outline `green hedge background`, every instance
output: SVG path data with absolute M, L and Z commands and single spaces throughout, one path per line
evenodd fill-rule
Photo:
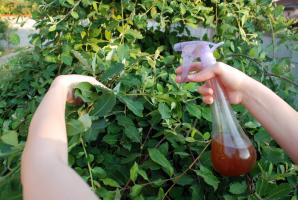
M 297 110 L 297 84 L 293 81 L 292 64 L 289 58 L 270 57 L 270 52 L 277 52 L 280 46 L 288 41 L 297 40 L 297 30 L 288 28 L 292 22 L 283 18 L 283 8 L 272 4 L 269 0 L 248 1 L 244 0 L 233 1 L 143 0 L 136 1 L 124 0 L 103 1 L 91 0 L 35 0 L 39 7 L 32 15 L 40 32 L 32 37 L 35 48 L 33 52 L 27 53 L 0 68 L 0 122 L 1 126 L 0 159 L 0 199 L 21 199 L 21 188 L 19 178 L 21 152 L 24 146 L 31 117 L 52 81 L 57 75 L 74 73 L 92 75 L 109 87 L 111 91 L 93 87 L 85 83 L 79 85 L 75 93 L 86 102 L 81 106 L 68 106 L 66 118 L 69 138 L 69 163 L 102 199 L 258 199 L 297 199 L 297 167 L 265 131 L 242 106 L 234 106 L 238 119 L 258 151 L 257 164 L 250 174 L 238 177 L 222 177 L 212 169 L 210 157 L 211 121 L 210 108 L 202 103 L 201 97 L 196 93 L 197 83 L 175 84 L 175 69 L 181 62 L 181 56 L 171 48 L 177 42 L 195 39 L 189 36 L 180 36 L 183 32 L 188 33 L 187 27 L 204 27 L 214 29 L 215 33 L 212 39 L 205 35 L 201 39 L 217 42 L 224 41 L 224 46 L 215 52 L 217 59 L 238 68 L 268 86 Z M 266 34 L 272 35 L 272 44 L 266 49 L 262 48 L 262 37 Z M 147 27 L 148 20 L 154 20 L 159 24 L 157 29 Z M 295 46 L 289 46 L 294 51 Z

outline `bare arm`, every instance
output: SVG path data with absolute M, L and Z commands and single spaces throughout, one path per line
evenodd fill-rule
M 91 77 L 76 75 L 59 76 L 53 83 L 40 104 L 34 115 L 30 125 L 28 137 L 22 157 L 21 170 L 21 176 L 23 187 L 24 200 L 49 200 L 68 199 L 72 200 L 77 199 L 98 199 L 94 193 L 90 189 L 88 185 L 68 166 L 67 145 L 67 140 L 65 120 L 65 104 L 72 86 L 80 82 L 89 82 L 92 84 L 101 84 Z
M 216 77 L 220 80 L 226 92 L 230 102 L 234 104 L 242 103 L 249 111 L 262 125 L 278 143 L 288 154 L 292 158 L 295 163 L 298 163 L 298 146 L 296 145 L 298 141 L 298 112 L 296 111 L 272 91 L 259 82 L 253 79 L 236 69 L 223 63 L 218 63 L 214 66 L 210 68 L 202 69 L 200 63 L 194 63 L 192 67 L 193 74 L 190 74 L 187 81 L 196 82 L 202 82 L 210 79 Z M 212 104 L 214 100 L 213 97 L 213 90 L 206 84 L 198 88 L 198 92 L 203 95 L 203 101 L 208 104 Z M 177 83 L 182 81 L 180 75 L 182 71 L 181 66 L 176 71 L 178 75 L 176 79 Z
M 291 107 L 283 100 L 268 88 L 263 85 L 254 79 L 250 79 L 247 83 L 243 92 L 243 98 L 241 103 L 248 109 L 251 114 L 255 117 L 277 142 L 288 154 L 292 158 L 295 163 L 298 163 L 298 148 L 297 144 L 298 140 L 298 112 Z

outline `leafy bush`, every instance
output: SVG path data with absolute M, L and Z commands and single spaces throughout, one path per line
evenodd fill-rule
M 0 6 L 0 14 L 8 14 L 23 15 L 27 15 L 31 14 L 31 10 L 33 5 L 30 1 L 26 0 L 4 0 L 6 1 L 1 1 Z
M 6 37 L 6 32 L 8 27 L 6 22 L 5 22 L 1 20 L 0 21 L 0 40 L 4 40 Z M 1 55 L 3 50 L 4 50 L 1 44 L 0 47 L 0 55 Z
M 9 28 L 8 24 L 6 20 L 1 20 L 0 18 L 0 57 L 8 46 L 9 48 L 9 45 L 15 45 L 15 46 L 19 44 L 20 42 L 20 38 L 18 34 L 16 33 L 14 29 Z M 6 45 L 5 43 L 7 43 L 7 47 Z
M 18 183 L 19 160 L 32 114 L 55 76 L 59 74 L 77 73 L 95 76 L 112 90 L 102 90 L 85 83 L 80 84 L 74 93 L 86 102 L 80 107 L 68 106 L 66 115 L 69 140 L 69 163 L 91 186 L 102 199 L 275 199 L 294 199 L 297 192 L 297 168 L 260 125 L 240 106 L 234 106 L 239 120 L 258 150 L 258 159 L 257 164 L 251 173 L 240 177 L 222 177 L 212 170 L 210 158 L 211 120 L 210 108 L 203 104 L 200 97 L 195 92 L 198 84 L 191 83 L 179 85 L 175 83 L 174 69 L 180 64 L 180 55 L 172 51 L 172 47 L 174 43 L 191 39 L 187 27 L 211 27 L 216 33 L 211 39 L 204 35 L 203 40 L 225 41 L 225 45 L 215 53 L 218 59 L 238 68 L 270 87 L 296 109 L 297 84 L 293 80 L 291 72 L 291 63 L 289 59 L 277 59 L 275 55 L 279 45 L 298 36 L 287 28 L 291 22 L 284 19 L 282 7 L 276 7 L 266 0 L 233 2 L 172 0 L 155 1 L 151 0 L 128 1 L 62 0 L 56 1 L 44 0 L 39 2 L 41 9 L 33 15 L 41 32 L 33 36 L 32 42 L 35 46 L 35 52 L 2 69 L 0 73 L 13 73 L 13 77 L 6 76 L 6 81 L 0 82 L 1 99 L 0 106 L 0 124 L 2 124 L 0 149 L 1 163 L 0 198 L 20 197 L 20 187 Z M 273 37 L 273 43 L 266 49 L 262 49 L 262 36 L 269 32 Z M 148 21 L 156 22 L 158 28 L 148 27 Z M 274 56 L 269 56 L 272 51 Z

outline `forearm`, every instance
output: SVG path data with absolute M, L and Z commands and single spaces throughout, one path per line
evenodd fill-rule
M 65 120 L 65 106 L 68 93 L 73 85 L 80 82 L 87 81 L 96 83 L 95 79 L 89 77 L 77 75 L 67 75 L 56 78 L 51 87 L 41 102 L 34 115 L 29 128 L 29 132 L 25 148 L 22 156 L 21 171 L 21 178 L 23 186 L 23 193 L 24 199 L 37 200 L 42 199 L 46 200 L 61 199 L 97 199 L 96 195 L 92 192 L 87 184 L 68 165 L 67 152 L 67 138 Z
M 54 82 L 42 101 L 35 113 L 32 119 L 29 129 L 28 137 L 24 151 L 24 155 L 29 159 L 34 156 L 37 156 L 43 154 L 47 154 L 47 156 L 55 157 L 60 159 L 67 164 L 67 139 L 65 121 L 65 104 L 67 96 L 67 87 L 62 87 Z
M 245 87 L 245 91 L 243 91 L 242 103 L 250 112 L 262 125 L 270 134 L 276 141 L 288 154 L 292 158 L 294 162 L 298 163 L 298 149 L 297 145 L 298 137 L 298 113 L 284 101 L 268 88 L 253 79 L 249 78 L 250 79 Z

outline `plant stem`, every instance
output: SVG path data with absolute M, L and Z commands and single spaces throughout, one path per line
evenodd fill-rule
M 59 20 L 56 24 L 57 25 L 65 19 L 71 14 L 71 11 L 72 13 L 81 2 L 83 0 L 79 0 L 73 7 L 65 16 L 64 14 L 64 17 Z
M 273 51 L 273 60 L 275 60 L 275 34 L 273 26 L 272 21 L 273 20 L 271 15 L 269 15 L 269 21 L 271 30 L 272 38 L 272 43 L 273 47 L 272 45 Z
M 196 163 L 200 158 L 210 144 L 211 140 L 204 148 L 192 163 L 190 164 L 188 168 L 179 175 L 173 178 L 173 180 L 174 180 L 172 185 L 171 186 L 166 192 L 162 200 L 164 200 L 173 187 L 174 187 L 181 177 L 183 177 L 188 171 L 192 169 L 193 165 L 197 164 Z
M 260 66 L 262 71 L 268 76 L 270 76 L 278 78 L 288 82 L 289 83 L 290 83 L 295 86 L 298 87 L 298 83 L 295 82 L 286 77 L 282 76 L 272 73 L 265 69 L 261 63 L 255 59 L 243 54 L 231 54 L 226 57 L 244 57 L 252 61 L 258 66 Z
M 256 193 L 254 193 L 254 196 L 259 200 L 263 200 L 263 198 L 262 198 Z
M 95 191 L 94 182 L 92 173 L 91 168 L 91 166 L 88 159 L 88 155 L 86 150 L 84 142 L 82 137 L 80 137 L 80 142 L 81 142 L 85 157 L 87 161 L 87 164 L 90 178 L 91 184 L 92 189 Z

